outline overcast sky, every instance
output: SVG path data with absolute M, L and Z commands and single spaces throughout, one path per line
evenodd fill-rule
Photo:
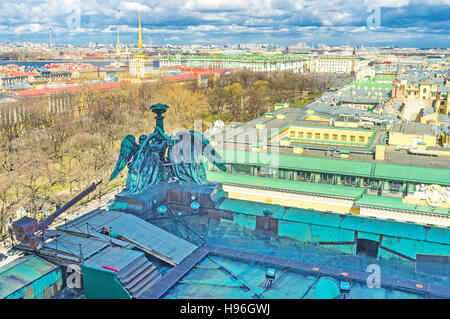
M 5 42 L 30 41 L 39 42 L 48 42 L 50 24 L 54 42 L 80 44 L 92 42 L 103 43 L 116 43 L 118 27 L 120 31 L 120 38 L 122 43 L 137 43 L 138 10 L 140 10 L 143 29 L 143 41 L 148 44 L 183 44 L 196 43 L 200 44 L 255 43 L 272 43 L 284 45 L 305 42 L 310 45 L 312 40 L 330 45 L 361 45 L 362 39 L 367 46 L 393 45 L 407 47 L 450 47 L 450 0 L 184 0 L 42 0 L 19 0 L 15 2 L 9 1 L 0 1 L 0 41 Z

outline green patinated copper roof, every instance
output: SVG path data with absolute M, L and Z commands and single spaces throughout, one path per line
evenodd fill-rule
M 372 79 L 372 81 L 376 82 L 381 81 L 393 81 L 395 79 L 395 75 L 382 75 L 378 74 L 380 75 L 375 75 Z
M 375 174 L 377 178 L 383 179 L 394 179 L 424 183 L 447 185 L 450 185 L 450 170 L 448 169 L 435 168 L 421 167 L 381 163 L 376 165 Z
M 211 54 L 209 55 L 168 55 L 160 59 L 165 60 L 200 60 L 213 61 L 217 60 L 226 61 L 254 62 L 263 62 L 286 61 L 301 61 L 305 60 L 305 56 L 303 55 L 273 54 L 274 55 L 254 54 L 234 54 L 230 55 L 220 54 Z
M 242 175 L 207 171 L 207 179 L 212 182 L 218 182 L 231 184 L 244 185 L 253 187 L 268 188 L 297 192 L 306 193 L 318 194 L 332 196 L 354 198 L 358 198 L 363 194 L 364 190 L 363 188 L 324 184 L 278 179 L 263 177 Z
M 222 151 L 223 157 L 223 161 L 226 163 L 233 163 L 248 164 L 258 166 L 278 167 L 279 168 L 315 172 L 319 172 L 358 176 L 370 177 L 372 163 L 366 162 L 361 162 L 323 158 L 319 158 L 273 153 L 260 153 L 244 151 L 239 151 L 228 149 Z
M 450 170 L 446 169 L 425 167 L 411 166 L 392 164 L 347 160 L 328 158 L 319 158 L 285 154 L 241 151 L 228 149 L 218 151 L 223 154 L 223 159 L 225 163 L 236 163 L 271 167 L 294 170 L 355 176 L 364 177 L 369 177 L 377 179 L 407 181 L 416 183 L 435 184 L 450 186 Z

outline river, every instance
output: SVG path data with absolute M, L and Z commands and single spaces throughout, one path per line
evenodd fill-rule
M 9 60 L 7 61 L 0 61 L 0 66 L 4 66 L 10 64 L 14 64 L 20 66 L 28 66 L 40 68 L 48 64 L 55 64 L 74 63 L 82 63 L 91 64 L 98 67 L 104 67 L 116 61 L 61 61 L 15 61 Z

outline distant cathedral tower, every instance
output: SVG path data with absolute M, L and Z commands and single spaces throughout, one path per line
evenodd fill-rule
M 140 12 L 138 12 L 139 20 L 139 26 L 138 43 L 138 50 L 141 49 L 141 50 L 143 49 L 142 32 L 141 25 Z
M 140 11 L 139 14 L 139 27 L 138 42 L 138 46 L 136 51 L 133 56 L 130 60 L 129 65 L 129 70 L 130 74 L 139 77 L 143 77 L 153 73 L 153 63 L 151 59 L 144 53 L 144 50 L 142 38 L 142 31 L 141 26 Z
M 121 46 L 119 38 L 119 27 L 117 30 L 117 43 L 115 53 L 117 61 L 118 60 L 120 59 L 121 53 Z
M 352 65 L 351 74 L 350 74 L 353 79 L 357 78 L 356 77 L 355 64 L 355 59 L 356 51 L 354 47 L 352 57 Z

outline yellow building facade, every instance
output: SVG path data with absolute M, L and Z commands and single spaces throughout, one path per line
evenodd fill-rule
M 410 134 L 399 132 L 389 132 L 389 145 L 405 146 L 410 147 L 415 147 L 419 144 L 425 144 L 426 147 L 433 147 L 437 146 L 436 137 L 435 135 L 417 134 Z
M 448 93 L 450 89 L 449 85 L 444 87 L 441 87 L 440 91 L 437 97 L 435 104 L 435 108 L 438 114 L 445 115 L 450 115 L 450 100 L 448 96 Z
M 436 99 L 438 93 L 439 87 L 439 85 L 430 83 L 408 83 L 406 86 L 405 91 L 407 99 L 408 98 L 424 100 L 432 100 Z
M 149 75 L 153 73 L 153 62 L 150 57 L 147 56 L 143 51 L 143 46 L 142 35 L 140 15 L 139 13 L 139 33 L 138 48 L 134 55 L 129 62 L 129 71 L 130 75 L 135 76 L 139 78 Z
M 301 140 L 302 143 L 306 142 L 310 144 L 345 145 L 351 147 L 358 147 L 362 148 L 367 147 L 373 136 L 376 131 L 344 128 L 331 127 L 309 126 L 291 125 L 281 130 L 279 134 L 269 139 L 274 142 L 279 141 L 281 145 L 286 146 Z
M 229 198 L 244 200 L 249 201 L 280 205 L 284 206 L 321 211 L 332 211 L 341 214 L 350 214 L 359 215 L 359 209 L 354 204 L 354 200 L 346 198 L 341 198 L 334 196 L 320 196 L 312 194 L 306 194 L 282 192 L 274 190 L 260 189 L 255 188 L 249 189 L 249 188 L 236 185 L 231 185 L 223 184 L 223 190 L 227 192 Z

